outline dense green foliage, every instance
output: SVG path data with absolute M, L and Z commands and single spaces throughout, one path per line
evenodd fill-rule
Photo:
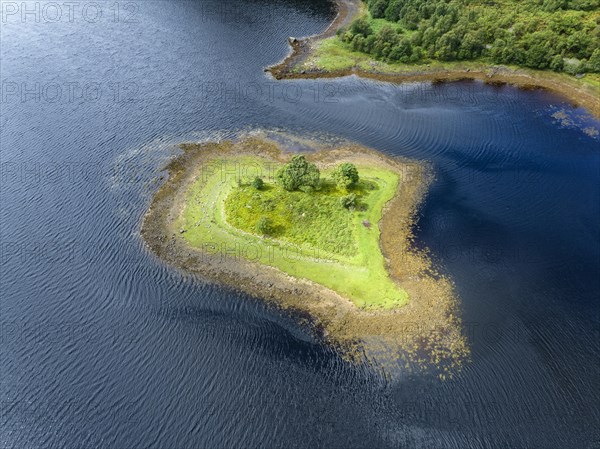
M 303 155 L 295 155 L 290 162 L 285 165 L 276 173 L 277 181 L 285 190 L 292 191 L 305 188 L 314 189 L 319 188 L 320 174 L 319 170 L 314 163 L 309 163 Z
M 256 178 L 252 181 L 252 185 L 256 190 L 260 190 L 263 189 L 264 185 L 264 183 L 263 179 L 259 177 L 254 177 Z
M 366 0 L 370 15 L 355 20 L 348 29 L 341 29 L 338 33 L 341 39 L 357 51 L 365 52 L 380 60 L 406 63 L 432 60 L 448 61 L 484 59 L 494 63 L 518 65 L 538 69 L 548 69 L 571 73 L 600 72 L 600 0 Z M 379 23 L 382 19 L 387 23 L 382 27 Z
M 338 188 L 346 190 L 352 187 L 357 184 L 359 180 L 359 176 L 358 171 L 355 165 L 350 163 L 342 163 L 336 167 L 336 168 L 333 172 L 332 176 Z

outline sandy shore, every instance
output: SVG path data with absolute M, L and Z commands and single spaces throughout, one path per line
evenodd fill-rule
M 398 73 L 362 69 L 357 67 L 350 67 L 340 70 L 330 71 L 317 67 L 300 69 L 314 51 L 315 44 L 320 40 L 334 36 L 338 29 L 350 23 L 361 12 L 360 0 L 336 0 L 338 14 L 332 23 L 322 34 L 300 39 L 290 39 L 291 51 L 283 61 L 266 69 L 276 79 L 334 78 L 352 75 L 389 82 L 447 82 L 463 80 L 479 80 L 492 84 L 507 84 L 526 89 L 543 88 L 558 94 L 575 106 L 583 107 L 596 117 L 600 119 L 600 90 L 591 86 L 582 84 L 576 79 L 565 74 L 499 66 L 485 66 L 475 69 L 447 69 L 440 67 L 429 69 L 419 66 L 412 69 L 408 65 L 406 71 Z
M 377 360 L 379 364 L 388 363 L 434 368 L 443 376 L 453 372 L 469 353 L 462 331 L 457 299 L 451 281 L 437 273 L 426 255 L 412 249 L 412 231 L 417 208 L 428 186 L 427 169 L 417 162 L 390 158 L 370 149 L 354 145 L 311 153 L 309 158 L 324 167 L 344 161 L 367 162 L 400 173 L 401 181 L 394 199 L 386 205 L 380 226 L 381 232 L 380 244 L 390 275 L 409 293 L 409 304 L 394 310 L 365 311 L 356 307 L 352 302 L 329 289 L 307 280 L 294 278 L 277 269 L 223 254 L 207 254 L 189 244 L 173 225 L 186 206 L 186 191 L 196 182 L 203 164 L 228 155 L 257 155 L 275 162 L 281 162 L 287 159 L 275 142 L 259 138 L 245 138 L 235 142 L 182 144 L 183 153 L 167 166 L 168 178 L 155 195 L 143 221 L 141 235 L 151 250 L 163 261 L 178 268 L 265 300 L 274 306 L 292 313 L 318 337 L 337 347 L 346 357 L 358 360 Z

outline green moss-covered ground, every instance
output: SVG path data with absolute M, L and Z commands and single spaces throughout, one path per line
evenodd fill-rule
M 244 167 L 252 167 L 253 173 L 273 173 L 273 164 L 256 156 L 233 156 L 214 162 L 210 170 L 204 170 L 188 192 L 187 204 L 177 224 L 186 240 L 192 245 L 210 253 L 242 258 L 277 268 L 295 277 L 310 280 L 330 288 L 362 308 L 391 308 L 403 305 L 408 301 L 408 294 L 389 277 L 379 243 L 380 233 L 378 226 L 385 204 L 395 195 L 399 180 L 398 174 L 375 166 L 357 165 L 362 180 L 354 191 L 359 200 L 356 210 L 345 210 L 340 204 L 339 198 L 346 194 L 327 182 L 321 190 L 307 193 L 299 191 L 287 192 L 266 177 L 264 190 L 257 190 L 249 184 L 250 177 L 240 187 L 237 174 L 245 172 Z M 265 216 L 273 221 L 274 231 L 271 237 L 260 236 L 256 229 L 256 221 Z M 322 170 L 322 178 L 328 178 L 328 172 Z M 372 225 L 364 226 L 365 220 Z
M 354 212 L 340 206 L 340 201 L 348 192 L 337 189 L 333 182 L 327 180 L 320 190 L 307 193 L 300 191 L 287 191 L 269 182 L 260 191 L 247 184 L 233 190 L 225 202 L 227 218 L 230 224 L 248 232 L 255 232 L 258 221 L 263 217 L 269 219 L 273 226 L 272 236 L 299 245 L 306 243 L 316 248 L 320 248 L 341 256 L 355 256 L 358 252 L 355 217 L 359 215 L 356 209 L 365 211 L 377 186 L 376 182 L 361 180 L 357 186 L 349 191 L 357 196 L 357 205 Z

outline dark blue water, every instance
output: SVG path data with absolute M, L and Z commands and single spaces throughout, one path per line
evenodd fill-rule
M 3 2 L 0 38 L 1 256 L 0 325 L 0 448 L 221 448 L 231 447 L 598 448 L 599 399 L 600 145 L 593 132 L 600 124 L 549 93 L 470 83 L 393 85 L 350 78 L 325 81 L 272 81 L 261 70 L 287 54 L 286 37 L 320 32 L 334 16 L 326 1 L 243 2 L 149 1 L 125 3 L 79 3 L 73 12 L 63 5 L 60 21 L 50 3 L 29 2 L 26 6 L 40 14 L 21 14 L 22 3 Z M 225 137 L 256 128 L 344 137 L 393 154 L 432 161 L 437 177 L 422 209 L 417 237 L 456 283 L 473 358 L 459 375 L 445 383 L 426 374 L 397 373 L 388 378 L 371 369 L 347 364 L 289 318 L 267 308 L 259 301 L 167 268 L 146 251 L 138 235 L 139 224 L 164 165 L 179 142 Z M 573 120 L 552 118 L 560 110 Z

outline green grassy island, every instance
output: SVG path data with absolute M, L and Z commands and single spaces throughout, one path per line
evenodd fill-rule
M 357 166 L 361 178 L 356 185 L 348 189 L 339 189 L 329 178 L 332 169 L 322 171 L 319 189 L 287 191 L 272 178 L 264 181 L 264 185 L 257 189 L 252 185 L 253 177 L 263 180 L 281 167 L 258 156 L 230 156 L 218 162 L 213 173 L 197 181 L 189 191 L 188 206 L 178 223 L 186 240 L 195 247 L 203 247 L 208 251 L 237 251 L 248 259 L 272 266 L 295 277 L 308 279 L 330 288 L 362 308 L 390 308 L 404 305 L 408 299 L 407 293 L 390 279 L 379 246 L 379 230 L 377 226 L 381 218 L 384 205 L 394 196 L 398 183 L 398 174 L 366 163 Z M 356 205 L 346 208 L 340 203 L 345 197 L 355 197 Z M 261 221 L 266 224 L 266 229 L 259 231 L 256 227 Z M 253 172 L 253 176 L 244 175 L 238 178 L 238 172 Z M 208 215 L 206 204 L 213 205 Z
M 352 144 L 304 154 L 282 152 L 281 144 L 264 137 L 243 137 L 236 141 L 182 145 L 184 152 L 168 165 L 169 178 L 156 194 L 142 226 L 142 235 L 153 251 L 170 264 L 263 298 L 282 308 L 294 311 L 320 335 L 343 350 L 346 355 L 373 354 L 383 346 L 399 349 L 406 364 L 434 364 L 446 373 L 468 353 L 456 311 L 457 303 L 450 280 L 436 273 L 426 255 L 412 249 L 412 229 L 416 208 L 427 186 L 427 170 L 422 164 L 412 161 L 393 159 L 369 149 Z

